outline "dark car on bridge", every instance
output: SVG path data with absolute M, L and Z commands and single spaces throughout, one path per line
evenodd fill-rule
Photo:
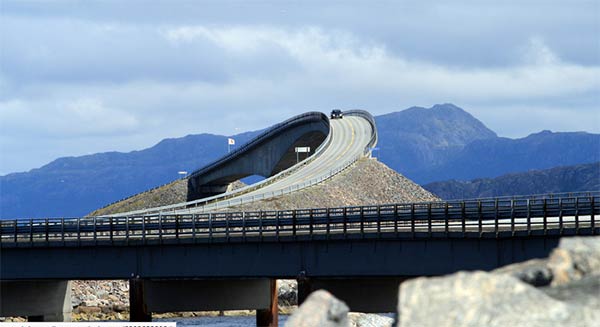
M 333 109 L 335 110 L 332 110 L 330 118 L 333 119 L 341 119 L 343 116 L 342 111 L 338 109 Z

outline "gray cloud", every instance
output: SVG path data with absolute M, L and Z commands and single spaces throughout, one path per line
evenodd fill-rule
M 119 2 L 3 2 L 0 20 L 2 43 L 0 58 L 0 140 L 1 151 L 12 155 L 1 163 L 0 174 L 34 168 L 60 156 L 111 150 L 127 151 L 149 146 L 163 138 L 205 132 L 227 134 L 265 127 L 304 111 L 362 107 L 378 115 L 415 105 L 428 106 L 436 103 L 453 102 L 474 114 L 503 136 L 521 136 L 543 129 L 600 131 L 598 110 L 600 85 L 599 44 L 595 34 L 600 26 L 593 12 L 596 2 L 562 3 L 540 2 L 499 4 L 416 2 L 320 6 L 316 3 L 268 4 L 214 3 L 128 2 L 126 7 Z

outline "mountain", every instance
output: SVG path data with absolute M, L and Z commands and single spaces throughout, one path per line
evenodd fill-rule
M 424 181 L 429 171 L 434 167 L 442 164 L 454 158 L 469 144 L 478 140 L 484 141 L 497 139 L 497 135 L 478 120 L 462 109 L 452 104 L 440 104 L 428 109 L 420 107 L 414 107 L 398 112 L 377 116 L 376 121 L 379 139 L 378 146 L 381 151 L 375 153 L 381 161 L 393 169 L 418 182 Z
M 600 191 L 600 161 L 595 163 L 571 166 L 565 166 L 542 170 L 534 170 L 521 173 L 509 174 L 494 178 L 478 179 L 467 181 L 452 180 L 427 184 L 424 188 L 444 199 L 455 199 L 489 197 L 515 195 L 588 191 Z
M 40 168 L 23 173 L 14 173 L 0 177 L 1 196 L 0 201 L 0 215 L 3 219 L 17 217 L 80 216 L 109 203 L 171 181 L 178 178 L 178 171 L 194 171 L 227 153 L 227 137 L 209 134 L 201 134 L 163 140 L 151 148 L 127 153 L 111 152 L 75 157 L 60 158 Z M 256 136 L 261 131 L 254 131 L 233 136 L 238 144 L 244 143 Z
M 568 165 L 573 165 L 600 161 L 600 135 L 580 132 L 574 133 L 554 133 L 545 131 L 519 139 L 500 138 L 482 123 L 463 109 L 451 104 L 442 104 L 427 108 L 413 107 L 405 110 L 375 117 L 378 128 L 379 138 L 378 146 L 380 150 L 374 152 L 384 164 L 420 184 L 452 179 L 468 179 L 486 177 L 495 177 L 505 174 Z M 192 171 L 203 166 L 225 154 L 227 150 L 226 136 L 202 134 L 163 140 L 151 148 L 127 153 L 111 152 L 78 157 L 60 158 L 40 168 L 24 173 L 17 173 L 0 176 L 0 218 L 64 216 L 80 216 L 123 198 L 176 179 L 180 170 Z M 244 143 L 257 135 L 260 131 L 234 135 L 238 144 Z

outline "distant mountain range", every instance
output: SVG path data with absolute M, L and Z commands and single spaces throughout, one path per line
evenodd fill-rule
M 382 162 L 420 184 L 453 179 L 468 179 L 499 176 L 503 174 L 600 161 L 600 135 L 582 132 L 566 133 L 554 133 L 545 131 L 519 139 L 501 138 L 464 110 L 451 104 L 441 104 L 428 109 L 416 107 L 376 117 L 379 135 L 379 151 L 374 152 Z M 119 199 L 174 180 L 180 170 L 193 171 L 222 156 L 227 152 L 226 136 L 205 134 L 163 140 L 151 148 L 127 153 L 109 152 L 77 157 L 60 158 L 40 168 L 23 173 L 14 173 L 0 177 L 0 218 L 24 217 L 80 216 Z M 254 131 L 233 136 L 239 145 L 258 135 L 259 131 Z
M 454 180 L 430 183 L 422 187 L 446 200 L 503 196 L 551 193 L 558 193 L 600 190 L 600 162 L 595 163 L 553 168 L 542 170 L 534 170 L 526 172 L 509 174 L 494 178 L 477 179 L 469 181 L 460 181 Z

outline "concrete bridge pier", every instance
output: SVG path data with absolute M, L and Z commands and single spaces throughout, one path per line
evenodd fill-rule
M 409 278 L 405 277 L 387 278 L 310 278 L 303 276 L 299 276 L 297 280 L 298 282 L 298 299 L 299 305 L 306 299 L 311 292 L 321 289 L 325 289 L 339 299 L 343 301 L 347 304 L 351 311 L 370 313 L 382 313 L 395 312 L 397 307 L 398 289 L 401 283 Z
M 168 312 L 197 311 L 251 310 L 256 310 L 257 326 L 277 326 L 278 322 L 277 299 L 277 289 L 276 280 L 266 279 L 242 279 L 234 280 L 212 279 L 173 279 L 165 280 L 143 279 L 138 277 L 130 279 L 130 321 L 135 322 L 144 322 L 151 321 L 153 312 L 159 313 Z
M 72 310 L 71 299 L 71 281 L 37 280 L 30 281 L 4 281 L 0 282 L 0 316 L 5 317 L 26 316 L 28 321 L 45 322 L 70 322 Z

